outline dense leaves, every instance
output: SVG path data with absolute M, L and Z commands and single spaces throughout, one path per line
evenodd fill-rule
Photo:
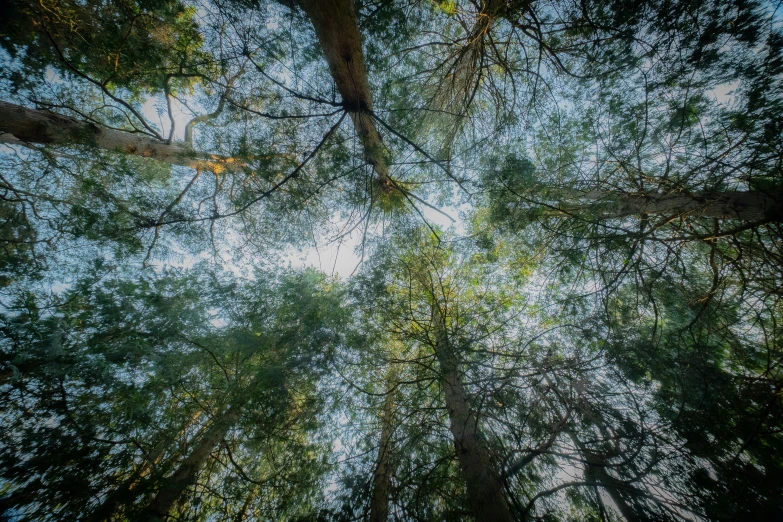
M 370 520 L 585 520 L 776 520 L 782 518 L 783 452 L 783 175 L 783 32 L 777 7 L 767 2 L 426 0 L 144 1 L 42 0 L 3 3 L 0 24 L 0 518 L 11 520 Z M 316 260 L 331 276 L 306 267 Z

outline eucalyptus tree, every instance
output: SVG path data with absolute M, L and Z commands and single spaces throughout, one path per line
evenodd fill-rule
M 149 231 L 155 244 L 161 229 L 207 223 L 213 233 L 217 219 L 237 216 L 253 242 L 260 234 L 282 233 L 256 212 L 262 200 L 284 200 L 283 192 L 295 196 L 276 211 L 318 207 L 318 201 L 346 210 L 354 224 L 371 215 L 375 202 L 381 210 L 429 204 L 414 192 L 433 180 L 478 181 L 464 169 L 479 167 L 478 145 L 486 156 L 515 145 L 514 139 L 551 113 L 559 122 L 568 103 L 592 104 L 595 136 L 601 136 L 607 107 L 616 114 L 634 114 L 633 126 L 609 122 L 608 135 L 594 161 L 603 178 L 556 197 L 600 198 L 604 212 L 611 214 L 706 211 L 717 216 L 760 216 L 767 221 L 780 214 L 777 193 L 738 194 L 713 185 L 726 177 L 716 172 L 704 183 L 710 170 L 733 171 L 727 156 L 764 172 L 750 176 L 766 178 L 774 172 L 763 166 L 775 161 L 777 30 L 772 14 L 756 3 L 724 7 L 714 2 L 697 5 L 643 2 L 631 14 L 621 4 L 492 2 L 365 6 L 337 0 L 330 3 L 219 3 L 202 5 L 201 12 L 177 3 L 125 4 L 115 14 L 98 6 L 66 3 L 41 8 L 18 6 L 12 10 L 14 24 L 31 30 L 5 29 L 4 46 L 17 56 L 5 77 L 18 96 L 59 114 L 4 104 L 6 142 L 84 145 L 152 157 L 197 169 L 172 185 L 161 213 L 112 200 L 113 214 L 127 217 L 124 229 Z M 728 113 L 729 121 L 711 116 L 701 137 L 695 125 L 706 92 L 739 80 L 747 107 Z M 340 131 L 347 114 L 359 143 L 361 162 L 350 162 L 348 150 L 333 142 L 347 137 Z M 169 122 L 154 123 L 142 113 L 140 101 L 158 99 Z M 701 152 L 679 171 L 699 187 L 684 186 L 670 170 L 695 145 Z M 184 127 L 184 142 L 177 144 L 175 106 L 195 116 Z M 638 181 L 652 177 L 663 162 L 662 186 L 644 187 Z M 40 83 L 46 66 L 64 76 L 65 82 Z M 317 42 L 324 57 L 302 51 L 297 42 Z M 10 185 L 19 194 L 45 195 L 22 183 Z M 321 158 L 335 175 L 309 173 Z M 394 165 L 409 163 L 406 156 L 419 156 L 416 171 Z M 211 187 L 200 175 L 203 170 L 216 173 Z M 324 209 L 304 219 L 323 222 Z M 93 26 L 90 38 L 79 37 L 87 23 Z M 159 37 L 163 26 L 172 27 L 171 38 Z M 535 207 L 552 203 L 533 195 Z M 128 30 L 118 38 L 116 21 Z M 136 48 L 145 50 L 144 59 L 136 60 Z M 735 207 L 760 207 L 744 214 Z M 314 145 L 301 150 L 302 137 Z M 759 118 L 731 116 L 751 112 Z M 589 169 L 579 177 L 594 179 Z
M 656 390 L 651 408 L 669 426 L 668 430 L 683 441 L 680 476 L 685 477 L 679 487 L 688 492 L 691 507 L 699 509 L 706 518 L 773 518 L 780 515 L 780 508 L 772 491 L 780 481 L 778 456 L 782 441 L 779 434 L 780 413 L 776 406 L 776 394 L 780 386 L 780 354 L 774 340 L 779 337 L 776 303 L 763 294 L 751 305 L 745 301 L 746 295 L 726 285 L 722 287 L 720 295 L 706 303 L 682 299 L 676 279 L 667 278 L 664 287 L 655 297 L 659 312 L 657 327 L 648 302 L 639 306 L 616 303 L 611 307 L 619 313 L 613 326 L 616 334 L 607 347 L 611 360 L 631 380 Z
M 514 518 L 664 520 L 721 518 L 720 499 L 738 503 L 731 517 L 773 517 L 778 419 L 775 398 L 779 355 L 773 343 L 759 342 L 762 330 L 772 334 L 775 319 L 738 319 L 742 300 L 732 303 L 728 293 L 708 303 L 686 301 L 679 273 L 673 273 L 652 287 L 656 307 L 632 286 L 623 284 L 611 295 L 593 292 L 576 299 L 573 291 L 594 284 L 576 266 L 568 280 L 563 269 L 551 284 L 544 284 L 536 266 L 523 267 L 511 244 L 498 242 L 493 251 L 483 253 L 463 241 L 438 243 L 409 231 L 377 250 L 360 279 L 361 296 L 371 318 L 403 347 L 386 353 L 385 360 L 406 369 L 397 378 L 396 416 L 417 421 L 396 423 L 393 453 L 393 484 L 389 512 L 405 518 L 459 518 L 471 511 L 478 519 L 482 496 L 471 482 L 475 461 L 485 466 L 481 485 L 501 494 L 492 507 L 503 505 Z M 446 308 L 446 335 L 453 350 L 443 351 L 444 334 L 437 336 L 439 315 L 432 307 Z M 690 265 L 692 284 L 705 282 Z M 757 404 L 743 412 L 728 405 Z M 419 453 L 424 444 L 433 453 L 428 459 Z M 459 404 L 467 405 L 467 416 L 460 417 Z M 385 398 L 389 383 L 375 391 Z M 745 465 L 755 466 L 757 471 L 741 471 Z M 458 361 L 455 373 L 449 355 Z M 368 482 L 380 478 L 368 472 Z M 713 420 L 721 414 L 726 424 Z
M 533 225 L 532 241 L 566 250 L 587 248 L 609 266 L 625 265 L 616 278 L 609 277 L 610 286 L 641 265 L 674 266 L 678 253 L 701 255 L 707 272 L 746 278 L 749 272 L 774 272 L 780 258 L 775 239 L 780 235 L 782 201 L 780 132 L 777 127 L 783 99 L 780 82 L 781 30 L 772 7 L 762 3 L 729 5 L 707 2 L 692 4 L 641 2 L 634 11 L 620 12 L 620 5 L 584 5 L 585 25 L 615 34 L 615 42 L 576 48 L 574 52 L 608 51 L 585 61 L 572 56 L 562 64 L 581 65 L 579 77 L 551 84 L 552 99 L 540 105 L 547 110 L 513 148 L 485 159 L 481 185 L 486 194 L 490 220 L 513 233 Z
M 2 447 L 4 489 L 3 512 L 20 519 L 80 519 L 99 520 L 128 518 L 205 520 L 214 517 L 257 517 L 270 512 L 300 517 L 317 508 L 321 492 L 320 474 L 325 471 L 322 444 L 314 434 L 320 409 L 316 384 L 327 368 L 331 350 L 341 342 L 335 323 L 342 320 L 338 288 L 331 292 L 325 279 L 313 273 L 289 274 L 281 278 L 260 271 L 252 285 L 214 272 L 194 270 L 190 273 L 146 277 L 137 282 L 102 273 L 100 280 L 84 281 L 58 301 L 43 308 L 30 298 L 4 317 L 3 374 L 4 433 Z
M 389 172 L 391 156 L 379 133 L 383 120 L 374 113 L 357 14 L 351 2 L 320 9 L 279 4 L 214 3 L 190 6 L 179 2 L 144 3 L 128 2 L 115 9 L 92 3 L 57 2 L 39 5 L 14 4 L 2 33 L 6 61 L 3 97 L 15 100 L 1 105 L 3 142 L 13 147 L 4 156 L 8 173 L 2 185 L 13 201 L 16 214 L 35 217 L 41 246 L 68 239 L 125 239 L 136 252 L 146 246 L 148 259 L 167 254 L 166 246 L 200 252 L 205 243 L 192 244 L 199 235 L 219 250 L 219 239 L 238 240 L 263 250 L 278 239 L 301 244 L 334 220 L 331 230 L 338 235 L 407 205 L 429 205 L 408 185 L 396 182 Z M 320 40 L 331 75 L 324 71 L 321 59 L 302 47 L 315 36 Z M 166 243 L 164 231 L 186 233 L 185 241 Z M 376 27 L 401 14 L 382 8 Z M 346 35 L 350 41 L 350 57 L 336 53 Z M 345 21 L 319 17 L 324 12 L 345 14 Z M 275 216 L 286 214 L 288 227 L 279 227 Z M 358 143 L 358 155 L 351 150 L 354 137 Z M 41 182 L 41 171 L 47 172 L 47 182 Z M 342 124 L 353 119 L 352 129 Z
M 535 388 L 542 405 L 556 412 L 563 420 L 551 434 L 542 450 L 554 453 L 569 464 L 561 464 L 562 468 L 571 468 L 571 478 L 538 493 L 528 504 L 528 509 L 542 510 L 553 495 L 564 489 L 576 505 L 591 506 L 592 515 L 601 520 L 611 519 L 614 512 L 629 521 L 654 520 L 674 520 L 681 517 L 702 514 L 686 503 L 676 481 L 667 481 L 667 474 L 682 470 L 681 460 L 689 458 L 677 446 L 678 441 L 667 433 L 667 423 L 650 412 L 650 391 L 614 371 L 601 352 L 593 347 L 586 349 L 563 349 L 562 343 L 569 337 L 560 335 L 558 339 L 542 339 L 546 347 Z M 522 457 L 511 469 L 514 473 L 521 471 L 538 455 L 533 452 Z
M 421 367 L 418 371 L 427 380 L 417 384 L 424 392 L 437 394 L 432 400 L 439 405 L 435 422 L 448 425 L 453 452 L 451 459 L 455 459 L 459 474 L 443 485 L 447 490 L 458 488 L 447 495 L 458 502 L 452 509 L 452 517 L 464 510 L 479 519 L 512 520 L 512 513 L 504 492 L 500 468 L 492 452 L 493 444 L 491 437 L 483 434 L 481 407 L 484 398 L 481 391 L 474 391 L 475 383 L 468 381 L 471 370 L 480 371 L 482 355 L 488 342 L 480 332 L 492 330 L 510 305 L 508 295 L 495 295 L 471 278 L 480 278 L 481 268 L 474 274 L 460 271 L 450 264 L 453 253 L 447 248 L 440 249 L 424 232 L 415 230 L 408 235 L 408 244 L 403 248 L 401 238 L 393 238 L 391 247 L 382 249 L 365 278 L 372 305 L 378 312 L 381 327 L 405 346 L 404 355 L 395 356 L 394 362 Z M 449 466 L 449 459 L 435 465 Z M 447 434 L 440 430 L 441 437 Z
M 334 438 L 339 441 L 338 462 L 332 472 L 336 487 L 329 506 L 321 514 L 329 520 L 364 518 L 377 522 L 395 519 L 395 502 L 399 484 L 397 469 L 399 465 L 401 447 L 405 445 L 408 434 L 400 425 L 405 423 L 409 402 L 400 388 L 400 381 L 407 380 L 393 355 L 396 351 L 394 341 L 362 321 L 356 331 L 362 333 L 346 347 L 344 352 L 336 354 L 335 362 L 339 375 L 334 384 L 340 396 L 333 411 L 342 417 L 331 429 Z
M 779 447 L 776 393 L 780 384 L 778 338 L 781 216 L 780 135 L 778 124 L 780 109 L 780 30 L 773 7 L 760 4 L 721 6 L 702 3 L 674 11 L 674 4 L 650 4 L 625 20 L 639 31 L 630 39 L 628 56 L 637 57 L 618 73 L 569 82 L 544 118 L 514 150 L 488 159 L 482 179 L 487 208 L 478 209 L 475 221 L 496 226 L 477 230 L 487 247 L 502 236 L 518 246 L 520 263 L 538 263 L 538 277 L 551 283 L 537 298 L 552 309 L 561 324 L 588 321 L 606 344 L 607 361 L 622 371 L 616 378 L 654 391 L 645 406 L 648 416 L 658 416 L 659 428 L 639 430 L 637 438 L 666 431 L 674 435 L 656 449 L 666 460 L 648 470 L 647 477 L 688 477 L 664 481 L 678 503 L 669 514 L 677 518 L 690 509 L 702 518 L 767 518 L 779 516 L 766 484 L 777 484 L 777 459 L 763 449 Z M 637 497 L 625 511 L 639 514 L 639 498 L 651 498 L 649 487 L 625 490 Z M 591 450 L 587 464 L 612 453 Z M 737 10 L 745 12 L 742 24 L 730 23 Z M 574 447 L 583 446 L 584 435 L 574 433 Z
M 566 345 L 564 339 L 540 339 L 549 345 L 537 360 L 553 384 L 545 383 L 545 389 L 557 391 L 546 407 L 564 411 L 578 407 L 583 414 L 571 416 L 579 422 L 560 427 L 561 436 L 542 449 L 572 455 L 583 469 L 583 477 L 561 486 L 577 491 L 597 484 L 628 519 L 699 518 L 768 518 L 778 516 L 772 490 L 778 483 L 776 449 L 781 444 L 776 394 L 780 384 L 780 353 L 775 341 L 779 336 L 779 297 L 767 280 L 739 279 L 726 269 L 717 274 L 703 270 L 705 256 L 709 260 L 711 245 L 692 245 L 692 250 L 681 249 L 660 253 L 649 247 L 641 261 L 634 257 L 634 266 L 613 263 L 626 254 L 622 244 L 585 242 L 582 251 L 564 250 L 559 258 L 541 250 L 514 254 L 515 264 L 538 263 L 530 278 L 542 284 L 532 292 L 547 321 L 568 334 L 569 344 L 589 349 L 598 366 L 580 371 L 542 367 L 540 360 L 551 361 L 550 346 Z M 605 254 L 590 252 L 594 248 L 607 249 Z
M 26 518 L 171 518 L 480 519 L 646 519 L 775 517 L 780 464 L 781 82 L 783 42 L 776 6 L 755 2 L 454 1 L 355 2 L 348 0 L 192 2 L 46 0 L 8 3 L 0 20 L 0 272 L 3 418 L 13 427 L 2 435 L 4 505 Z M 148 267 L 212 256 L 244 266 L 274 258 L 281 247 L 346 237 L 358 229 L 371 256 L 352 288 L 357 314 L 345 310 L 338 286 L 310 273 L 281 277 L 261 270 L 251 283 L 208 269 L 157 276 Z M 407 218 L 465 203 L 472 208 L 470 239 L 408 227 Z M 97 256 L 122 264 L 121 276 L 88 262 Z M 65 280 L 73 285 L 65 293 L 50 287 Z

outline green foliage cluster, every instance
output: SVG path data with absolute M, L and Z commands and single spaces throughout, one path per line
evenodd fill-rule
M 198 69 L 190 64 L 202 62 L 207 56 L 201 52 L 202 36 L 194 19 L 197 10 L 178 1 L 151 0 L 98 3 L 52 0 L 36 2 L 13 1 L 4 4 L 5 10 L 0 27 L 0 44 L 6 52 L 21 59 L 25 67 L 39 69 L 53 67 L 63 76 L 87 74 L 99 78 L 103 87 L 124 88 L 139 95 L 155 90 L 163 90 L 167 72 L 198 77 Z M 36 78 L 17 74 L 12 77 L 16 89 L 24 87 Z
M 411 520 L 587 521 L 775 520 L 783 516 L 783 300 L 783 34 L 775 5 L 753 0 L 357 1 L 11 0 L 0 11 L 0 511 L 2 520 L 284 520 L 321 522 Z M 326 250 L 353 250 L 356 260 L 341 278 L 287 265 L 299 255 L 338 267 Z

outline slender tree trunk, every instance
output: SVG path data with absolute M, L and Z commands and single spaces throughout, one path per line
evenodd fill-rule
M 241 170 L 244 166 L 230 158 L 224 158 L 194 151 L 188 144 L 181 142 L 167 143 L 147 136 L 101 127 L 91 122 L 82 121 L 45 110 L 36 110 L 0 101 L 0 143 L 20 145 L 30 144 L 77 145 L 94 147 L 98 149 L 154 159 L 165 163 L 220 172 L 228 170 Z
M 202 411 L 197 411 L 178 432 L 176 437 L 166 437 L 156 443 L 145 459 L 131 475 L 118 486 L 109 493 L 101 504 L 84 518 L 83 522 L 102 522 L 109 519 L 118 509 L 122 505 L 130 504 L 138 494 L 136 490 L 141 482 L 153 469 L 176 438 L 181 436 L 201 415 Z
M 466 484 L 469 501 L 476 521 L 511 522 L 512 519 L 508 503 L 503 490 L 503 484 L 500 473 L 492 465 L 489 454 L 482 442 L 476 414 L 470 407 L 467 392 L 463 384 L 459 371 L 457 359 L 446 333 L 445 322 L 436 303 L 435 307 L 436 327 L 436 355 L 440 368 L 441 380 L 453 438 L 461 471 Z
M 606 460 L 604 456 L 591 451 L 584 446 L 573 431 L 570 428 L 567 432 L 586 464 L 586 478 L 591 481 L 596 483 L 597 486 L 607 492 L 622 517 L 628 522 L 645 522 L 651 519 L 639 513 L 626 499 L 622 491 L 626 486 L 624 482 L 610 475 L 606 469 Z
M 389 160 L 388 153 L 382 141 L 376 122 L 368 112 L 372 110 L 372 102 L 368 78 L 363 55 L 361 34 L 359 30 L 355 4 L 355 0 L 299 0 L 299 4 L 309 18 L 313 26 L 329 67 L 331 75 L 342 98 L 344 108 L 349 112 L 357 135 L 360 139 L 363 147 L 365 160 L 372 166 L 380 179 L 389 178 Z
M 444 133 L 440 155 L 451 158 L 451 150 L 456 136 L 468 120 L 468 115 L 479 87 L 484 69 L 481 62 L 485 52 L 485 44 L 491 28 L 497 19 L 500 7 L 506 2 L 502 0 L 482 0 L 477 3 L 478 12 L 464 39 L 465 44 L 445 65 L 445 76 L 437 81 L 430 105 L 432 110 L 424 117 Z
M 572 206 L 564 204 L 563 209 L 569 213 L 586 211 L 595 218 L 617 218 L 642 214 L 689 215 L 720 219 L 733 219 L 752 222 L 783 222 L 783 191 L 772 192 L 752 191 L 733 191 L 686 194 L 651 194 L 615 196 L 610 193 L 596 191 L 582 194 L 578 197 L 593 201 L 587 204 Z
M 628 488 L 624 482 L 610 475 L 606 468 L 606 456 L 592 451 L 582 443 L 572 428 L 566 427 L 565 431 L 581 456 L 585 464 L 585 479 L 595 483 L 597 487 L 606 491 L 622 517 L 628 522 L 646 522 L 650 519 L 635 509 L 627 500 L 622 490 Z M 546 372 L 542 371 L 544 378 L 551 389 L 555 390 L 555 384 Z M 557 408 L 557 406 L 550 403 L 552 407 Z M 597 421 L 602 425 L 602 419 Z M 599 496 L 598 503 L 602 502 Z
M 478 6 L 479 10 L 474 21 L 465 38 L 466 43 L 456 55 L 447 72 L 447 77 L 438 84 L 436 93 L 433 100 L 435 108 L 464 116 L 466 110 L 471 103 L 476 89 L 481 69 L 480 59 L 484 51 L 485 41 L 491 28 L 498 18 L 499 11 L 505 2 L 501 0 L 482 0 Z
M 246 518 L 248 509 L 253 501 L 257 498 L 258 491 L 259 487 L 258 485 L 254 485 L 246 496 L 245 500 L 239 511 L 236 514 L 234 518 L 234 522 L 243 522 Z
M 237 412 L 230 411 L 217 418 L 201 437 L 192 451 L 180 464 L 173 474 L 165 480 L 155 497 L 145 509 L 146 514 L 150 521 L 158 521 L 164 519 L 174 504 L 181 496 L 187 488 L 195 482 L 197 473 L 203 466 L 210 454 L 221 442 L 229 430 L 235 423 L 239 416 Z
M 132 503 L 133 497 L 132 493 L 134 488 L 149 470 L 152 463 L 146 462 L 116 488 L 108 493 L 106 498 L 99 506 L 83 519 L 83 522 L 102 522 L 110 519 L 111 515 L 115 513 L 120 506 Z M 153 453 L 162 454 L 165 447 L 162 443 L 159 448 Z M 159 455 L 153 455 L 153 461 L 154 459 Z
M 387 374 L 387 382 L 390 388 L 384 399 L 383 410 L 381 416 L 381 433 L 373 480 L 369 522 L 386 522 L 388 518 L 389 502 L 392 484 L 393 469 L 390 457 L 392 436 L 394 431 L 394 399 L 393 395 L 394 373 L 390 370 Z

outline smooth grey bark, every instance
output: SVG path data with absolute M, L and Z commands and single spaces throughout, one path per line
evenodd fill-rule
M 332 77 L 341 96 L 343 106 L 349 113 L 356 133 L 362 143 L 365 161 L 372 166 L 381 181 L 389 179 L 389 154 L 383 143 L 375 119 L 371 116 L 372 100 L 362 47 L 362 40 L 359 28 L 354 0 L 297 0 L 300 6 L 310 19 L 326 59 Z
M 107 494 L 103 502 L 85 517 L 83 522 L 100 522 L 110 519 L 111 515 L 115 513 L 121 505 L 132 502 L 133 491 L 157 465 L 159 461 L 174 441 L 176 437 L 165 437 L 152 448 L 145 459 L 131 475 L 119 485 Z M 177 437 L 182 435 L 201 415 L 202 411 L 197 411 L 178 433 Z
M 610 475 L 606 468 L 606 457 L 589 449 L 580 441 L 575 433 L 569 428 L 567 432 L 572 441 L 577 448 L 586 466 L 586 477 L 589 481 L 593 482 L 600 488 L 607 492 L 621 516 L 628 522 L 645 522 L 651 519 L 639 513 L 626 499 L 622 491 L 629 488 L 624 482 Z
M 182 142 L 167 143 L 151 137 L 124 131 L 102 127 L 91 122 L 82 121 L 46 110 L 36 110 L 2 101 L 0 101 L 0 143 L 15 145 L 37 144 L 66 145 L 81 145 L 108 151 L 154 159 L 165 163 L 219 172 L 227 170 L 241 170 L 243 165 L 233 159 L 198 152 L 192 149 L 189 144 Z
M 561 208 L 567 213 L 586 213 L 598 219 L 619 218 L 634 215 L 646 214 L 657 215 L 687 215 L 721 219 L 732 219 L 751 222 L 783 222 L 783 190 L 775 192 L 749 191 L 731 191 L 717 192 L 661 194 L 619 195 L 599 191 L 584 193 L 577 196 L 590 202 L 582 204 L 572 205 L 564 203 Z
M 461 471 L 466 484 L 468 497 L 473 515 L 476 521 L 512 522 L 512 518 L 507 500 L 504 493 L 502 477 L 492 464 L 489 454 L 482 441 L 476 414 L 470 407 L 468 393 L 463 384 L 456 355 L 449 341 L 443 316 L 436 302 L 434 309 L 436 336 L 435 350 L 440 369 L 440 376 L 450 423 L 450 430 L 452 434 Z
M 152 522 L 163 520 L 187 488 L 195 482 L 197 473 L 201 469 L 211 453 L 222 441 L 227 433 L 240 417 L 236 411 L 228 411 L 216 419 L 201 437 L 194 448 L 180 464 L 172 475 L 166 479 L 156 495 L 145 509 L 146 518 Z
M 564 430 L 578 451 L 585 465 L 585 478 L 606 492 L 612 500 L 620 515 L 628 522 L 646 522 L 651 520 L 642 513 L 639 513 L 627 499 L 623 491 L 630 489 L 625 482 L 612 476 L 607 470 L 607 455 L 592 451 L 582 443 L 573 429 L 564 423 Z M 555 390 L 555 384 L 546 372 L 542 372 L 545 380 L 550 388 Z M 599 426 L 605 432 L 602 420 L 598 417 Z M 599 496 L 598 503 L 602 502 Z M 557 406 L 552 405 L 555 409 Z
M 391 494 L 393 470 L 390 454 L 392 447 L 392 438 L 394 430 L 394 413 L 393 374 L 390 370 L 387 379 L 390 389 L 385 396 L 383 408 L 380 418 L 381 422 L 381 433 L 373 478 L 372 491 L 370 503 L 370 522 L 386 522 L 388 518 L 390 493 Z

